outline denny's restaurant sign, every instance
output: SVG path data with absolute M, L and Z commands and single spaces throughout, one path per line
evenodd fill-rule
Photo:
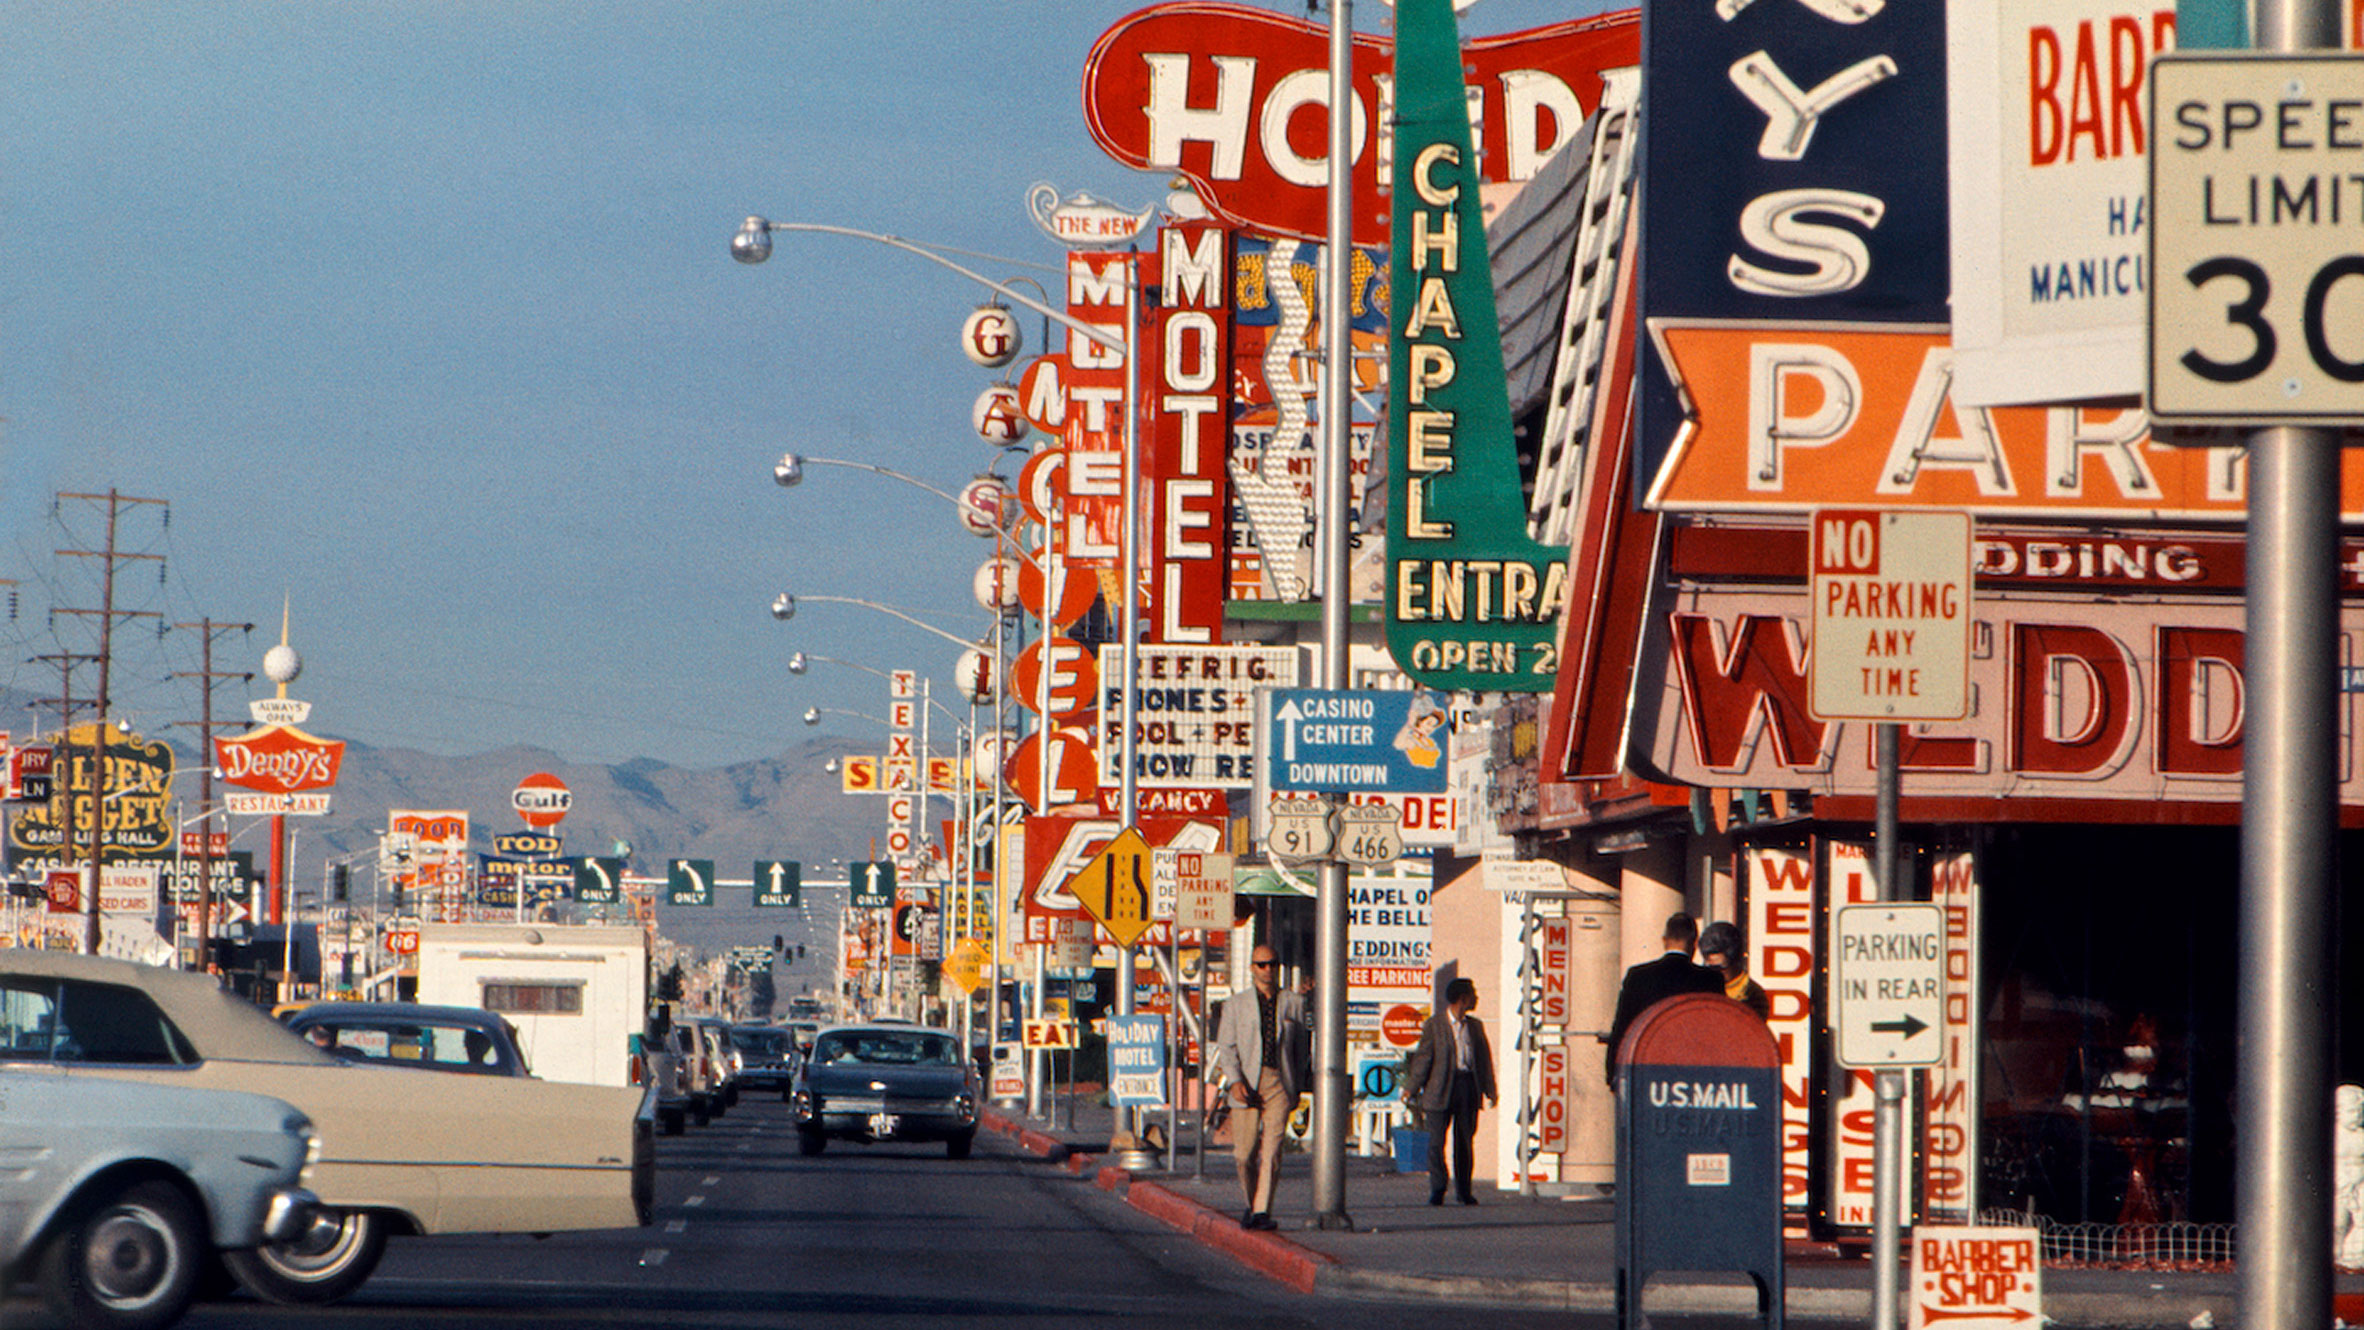
M 245 789 L 281 794 L 330 789 L 336 784 L 345 745 L 342 741 L 323 740 L 291 725 L 266 725 L 243 735 L 215 740 L 217 766 L 226 782 Z
M 1425 686 L 1450 690 L 1549 691 L 1556 680 L 1558 624 L 1567 588 L 1565 553 L 1529 538 L 1516 457 L 1456 28 L 1449 0 L 1404 0 L 1397 7 L 1394 222 L 1391 254 L 1387 641 L 1396 664 Z

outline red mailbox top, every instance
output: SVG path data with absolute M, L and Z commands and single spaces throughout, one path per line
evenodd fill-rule
M 1701 1066 L 1775 1069 L 1780 1066 L 1778 1047 L 1765 1022 L 1743 1004 L 1718 995 L 1692 993 L 1668 999 L 1649 1007 L 1629 1028 L 1618 1050 L 1618 1065 Z

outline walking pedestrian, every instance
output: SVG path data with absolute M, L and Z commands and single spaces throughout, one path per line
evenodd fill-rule
M 1708 925 L 1700 934 L 1699 953 L 1702 965 L 1720 972 L 1724 982 L 1723 990 L 1726 996 L 1747 1006 L 1762 1020 L 1769 1020 L 1770 1004 L 1768 992 L 1748 974 L 1742 936 L 1737 926 L 1731 922 L 1717 921 Z
M 1625 972 L 1608 1039 L 1605 1061 L 1607 1082 L 1614 1091 L 1618 1083 L 1616 1055 L 1628 1028 L 1646 1009 L 1667 998 L 1695 992 L 1723 993 L 1725 979 L 1720 972 L 1694 964 L 1691 958 L 1698 942 L 1698 925 L 1690 914 L 1679 911 L 1669 917 L 1661 938 L 1666 952 L 1657 959 L 1632 966 Z
M 1310 1044 L 1302 994 L 1280 989 L 1276 953 L 1268 946 L 1257 946 L 1251 956 L 1252 986 L 1225 1000 L 1214 1053 L 1215 1065 L 1226 1079 L 1233 1107 L 1231 1126 L 1234 1157 L 1246 1205 L 1240 1220 L 1242 1229 L 1269 1230 L 1276 1227 L 1271 1211 L 1288 1117 L 1310 1075 L 1305 1052 Z
M 1444 1009 L 1428 1017 L 1405 1066 L 1405 1093 L 1420 1107 L 1429 1135 L 1427 1158 L 1431 1206 L 1441 1205 L 1449 1182 L 1463 1205 L 1478 1204 L 1473 1188 L 1474 1140 L 1481 1096 L 1488 1105 L 1498 1104 L 1492 1055 L 1482 1022 L 1474 1014 L 1479 1000 L 1475 983 L 1459 976 L 1448 983 Z M 1452 1138 L 1451 1170 L 1447 1168 L 1446 1146 L 1448 1131 Z

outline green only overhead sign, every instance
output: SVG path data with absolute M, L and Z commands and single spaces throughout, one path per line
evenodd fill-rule
M 1388 605 L 1386 641 L 1397 665 L 1425 686 L 1455 690 L 1548 691 L 1556 679 L 1558 624 L 1567 593 L 1565 553 L 1530 539 L 1514 439 L 1452 0 L 1398 0 L 1390 301 Z

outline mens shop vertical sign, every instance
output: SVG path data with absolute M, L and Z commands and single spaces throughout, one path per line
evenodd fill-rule
M 1426 686 L 1457 690 L 1548 691 L 1555 681 L 1557 624 L 1566 594 L 1565 553 L 1530 539 L 1514 444 L 1457 32 L 1450 0 L 1405 0 L 1397 6 L 1394 178 L 1390 290 L 1388 644 L 1397 665 Z

